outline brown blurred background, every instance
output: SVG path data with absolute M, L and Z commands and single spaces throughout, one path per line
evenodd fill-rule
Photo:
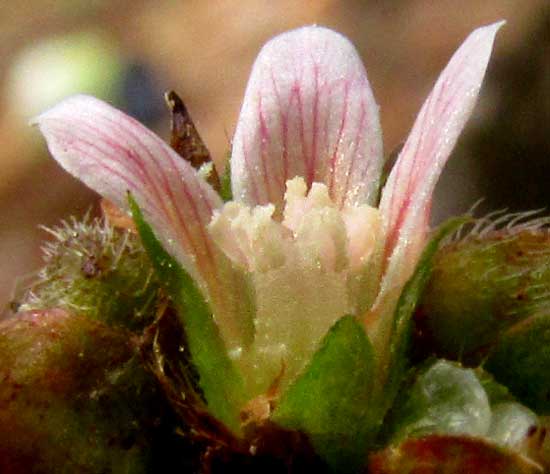
M 65 96 L 80 91 L 101 96 L 135 116 L 167 137 L 168 123 L 162 97 L 164 90 L 174 88 L 183 97 L 217 162 L 221 164 L 229 146 L 251 64 L 262 43 L 275 34 L 305 24 L 324 24 L 350 37 L 363 56 L 381 112 L 386 155 L 391 153 L 405 138 L 424 99 L 451 54 L 473 28 L 504 18 L 509 22 L 499 33 L 487 80 L 474 115 L 438 187 L 434 208 L 436 221 L 452 213 L 465 211 L 479 198 L 486 197 L 480 211 L 501 208 L 528 209 L 550 205 L 550 0 L 215 0 L 110 1 L 106 0 L 5 0 L 0 3 L 0 227 L 0 307 L 10 300 L 17 276 L 28 274 L 40 265 L 40 242 L 47 236 L 37 225 L 52 225 L 71 214 L 82 215 L 97 198 L 54 164 L 36 130 L 27 127 L 28 118 Z

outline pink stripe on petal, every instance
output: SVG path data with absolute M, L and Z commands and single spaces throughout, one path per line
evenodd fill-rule
M 341 206 L 375 202 L 382 163 L 382 141 L 377 107 L 362 63 L 356 51 L 349 41 L 339 34 L 321 27 L 305 27 L 278 36 L 264 46 L 255 63 L 250 77 L 233 142 L 232 163 L 232 186 L 235 199 L 250 205 L 273 203 L 280 207 L 284 197 L 286 181 L 296 176 L 303 176 L 309 188 L 315 182 L 323 182 L 328 186 L 333 199 Z
M 441 172 L 476 102 L 492 49 L 496 33 L 504 22 L 499 22 L 473 31 L 453 56 L 440 76 L 420 112 L 383 190 L 380 206 L 386 238 L 385 247 L 386 271 L 382 283 L 380 300 L 386 291 L 402 286 L 412 273 L 425 243 L 433 190 Z
M 131 192 L 164 245 L 195 277 L 214 270 L 211 243 L 204 230 L 210 220 L 212 209 L 221 207 L 221 200 L 208 184 L 201 180 L 191 166 L 183 160 L 159 138 L 136 121 L 108 105 L 94 98 L 83 96 L 75 96 L 64 101 L 34 120 L 46 138 L 51 153 L 64 168 L 91 187 L 123 208 L 127 207 L 127 191 Z
M 199 177 L 194 169 L 157 136 L 135 120 L 101 101 L 88 96 L 75 96 L 64 101 L 34 120 L 46 138 L 51 153 L 64 168 L 93 189 L 123 208 L 127 208 L 127 191 L 131 192 L 162 244 L 205 289 L 211 301 L 221 333 L 229 348 L 241 346 L 250 322 L 245 318 L 239 293 L 239 278 L 224 255 L 217 249 L 206 229 L 214 210 L 223 206 L 220 197 L 206 182 Z

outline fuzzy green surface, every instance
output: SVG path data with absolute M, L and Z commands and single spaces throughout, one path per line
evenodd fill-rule
M 417 314 L 417 321 L 436 351 L 446 357 L 467 359 L 479 363 L 489 346 L 495 343 L 499 332 L 548 307 L 550 290 L 550 237 L 546 231 L 536 231 L 526 228 L 518 230 L 510 229 L 469 236 L 442 249 L 436 256 L 432 275 L 422 298 L 420 308 Z
M 73 219 L 53 229 L 47 229 L 54 238 L 43 246 L 44 265 L 24 295 L 20 307 L 21 311 L 61 308 L 114 326 L 139 331 L 152 322 L 158 297 L 159 285 L 147 256 L 141 245 L 138 236 L 128 231 L 113 228 L 103 219 L 84 218 L 82 222 Z

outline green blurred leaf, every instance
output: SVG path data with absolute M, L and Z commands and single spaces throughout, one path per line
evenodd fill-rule
M 32 42 L 13 59 L 7 78 L 7 104 L 11 112 L 27 119 L 41 113 L 66 97 L 76 94 L 89 94 L 111 102 L 121 101 L 125 59 L 118 47 L 117 39 L 98 29 L 76 30 L 70 33 L 62 33 L 54 36 L 46 35 Z
M 517 399 L 531 408 L 541 414 L 550 414 L 550 317 L 545 315 L 531 317 L 515 326 L 500 337 L 496 345 L 487 358 L 484 368 L 495 376 L 496 380 L 505 385 Z
M 129 196 L 130 207 L 143 244 L 164 287 L 172 299 L 184 326 L 191 357 L 200 377 L 199 384 L 204 394 L 210 413 L 236 432 L 240 430 L 239 412 L 245 401 L 243 383 L 241 376 L 228 357 L 225 347 L 214 321 L 212 313 L 201 292 L 194 281 L 175 259 L 166 252 L 150 227 L 145 221 L 141 212 L 133 198 Z
M 409 437 L 420 437 L 432 434 L 461 434 L 473 436 L 484 436 L 488 430 L 491 422 L 491 410 L 486 392 L 472 369 L 464 369 L 453 363 L 443 360 L 439 360 L 418 375 L 412 386 L 406 387 L 398 399 L 389 422 L 392 443 L 398 443 Z
M 349 473 L 356 472 L 364 463 L 367 447 L 377 420 L 371 420 L 372 414 L 369 401 L 373 382 L 374 356 L 371 344 L 362 325 L 352 316 L 346 316 L 336 322 L 324 339 L 305 371 L 283 395 L 271 418 L 274 422 L 285 428 L 301 431 L 308 435 L 316 451 L 336 472 Z

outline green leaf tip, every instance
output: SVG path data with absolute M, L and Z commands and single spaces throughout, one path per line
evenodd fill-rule
M 160 280 L 175 306 L 184 327 L 192 360 L 199 374 L 199 385 L 203 392 L 210 413 L 236 433 L 240 432 L 239 410 L 244 404 L 244 391 L 242 378 L 229 358 L 215 323 L 209 306 L 197 285 L 191 277 L 173 257 L 167 253 L 144 218 L 135 200 L 129 195 L 130 208 L 139 234 Z
M 371 418 L 370 405 L 369 401 L 373 382 L 374 356 L 371 344 L 362 325 L 353 316 L 345 316 L 335 323 L 324 339 L 305 371 L 288 389 L 283 395 L 271 418 L 276 423 L 285 428 L 304 432 L 308 436 L 315 450 L 329 465 L 335 472 L 348 473 L 356 472 L 364 462 L 369 440 L 373 433 L 376 423 Z

